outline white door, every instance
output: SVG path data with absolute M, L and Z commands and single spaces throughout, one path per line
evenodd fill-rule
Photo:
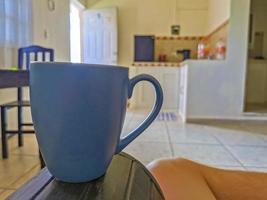
M 83 17 L 83 62 L 93 64 L 102 64 L 117 65 L 117 57 L 118 47 L 117 43 L 118 39 L 117 32 L 118 27 L 117 22 L 117 8 L 104 8 L 102 9 L 91 9 L 84 12 Z

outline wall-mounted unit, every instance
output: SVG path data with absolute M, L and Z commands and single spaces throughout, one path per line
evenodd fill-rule
M 152 35 L 148 35 L 144 36 L 135 36 L 134 41 L 134 61 L 137 62 L 152 62 L 154 61 L 155 47 L 155 37 Z

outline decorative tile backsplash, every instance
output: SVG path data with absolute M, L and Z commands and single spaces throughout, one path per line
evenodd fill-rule
M 155 57 L 156 61 L 160 61 L 159 60 L 160 55 L 166 55 L 166 61 L 169 62 L 181 62 L 183 59 L 182 55 L 177 55 L 177 50 L 182 50 L 186 49 L 191 50 L 191 58 L 196 60 L 197 56 L 197 49 L 198 43 L 204 38 L 202 37 L 177 37 L 169 36 L 171 37 L 163 36 L 157 36 L 155 42 Z
M 200 37 L 174 36 L 156 36 L 155 41 L 155 61 L 159 61 L 160 54 L 161 55 L 166 55 L 166 61 L 169 62 L 180 62 L 184 59 L 182 55 L 177 55 L 177 50 L 182 50 L 186 49 L 191 50 L 191 59 L 197 59 L 197 51 L 198 45 L 201 41 L 205 40 L 208 44 L 213 58 L 214 57 L 216 45 L 216 43 L 220 40 L 224 41 L 227 46 L 227 38 L 229 25 L 229 21 L 227 21 L 224 23 L 211 33 L 207 36 Z

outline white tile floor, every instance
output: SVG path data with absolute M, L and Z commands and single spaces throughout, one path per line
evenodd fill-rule
M 267 172 L 267 136 L 259 133 L 236 130 L 220 128 L 202 125 L 192 124 L 184 124 L 177 119 L 176 121 L 156 121 L 139 137 L 124 150 L 138 159 L 145 164 L 160 158 L 183 157 L 206 164 L 222 168 L 231 169 L 262 171 Z M 127 114 L 123 131 L 123 135 L 125 135 L 136 127 L 144 119 L 148 112 L 144 111 L 132 111 Z
M 206 125 L 188 124 L 182 124 L 179 120 L 173 121 L 158 121 L 156 120 L 149 128 L 124 150 L 131 154 L 145 164 L 157 159 L 162 158 L 183 157 L 220 168 L 240 170 L 250 170 L 254 171 L 267 172 L 267 124 L 249 123 L 229 123 L 231 124 L 219 123 Z M 14 137 L 9 140 L 9 147 L 10 157 L 6 160 L 0 159 L 0 199 L 4 199 L 32 177 L 36 175 L 40 169 L 38 152 L 38 148 L 35 135 L 24 135 L 25 145 L 19 149 L 17 146 L 17 138 Z M 130 111 L 127 114 L 123 131 L 123 135 L 128 133 L 137 126 L 144 119 L 148 112 L 144 111 Z

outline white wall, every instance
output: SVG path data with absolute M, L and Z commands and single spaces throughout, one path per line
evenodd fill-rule
M 33 3 L 33 43 L 36 44 L 56 49 L 55 50 L 55 61 L 70 61 L 70 20 L 69 18 L 70 0 L 55 0 L 55 11 L 49 11 L 47 7 L 47 0 L 34 0 Z
M 230 10 L 231 0 L 208 0 L 208 6 L 207 23 L 207 27 L 206 34 L 210 34 L 213 31 L 219 26 L 229 19 L 230 15 Z
M 47 8 L 47 0 L 33 0 L 33 43 L 36 44 L 45 46 L 50 47 L 55 49 L 55 57 L 56 61 L 70 61 L 70 48 L 69 19 L 69 0 L 55 0 L 56 4 L 56 10 L 50 13 Z M 0 89 L 0 104 L 16 100 L 16 89 Z M 16 128 L 16 109 L 12 109 L 9 114 L 9 124 L 12 128 Z M 28 122 L 30 119 L 29 108 L 25 113 L 25 117 Z M 17 62 L 4 63 L 8 66 L 12 66 Z M 47 32 L 48 38 L 44 38 L 44 33 L 45 29 Z M 16 58 L 6 59 L 13 61 L 17 60 Z M 25 91 L 27 96 L 27 89 L 26 91 Z
M 248 30 L 249 14 L 250 0 L 231 0 L 231 13 L 229 30 L 227 60 L 225 61 L 188 61 L 188 83 L 187 106 L 187 118 L 237 118 L 242 117 L 243 113 L 244 98 L 245 90 L 246 70 L 248 38 Z
M 177 7 L 175 15 L 176 15 L 175 24 L 177 24 L 181 25 L 181 35 L 190 36 L 201 36 L 206 35 L 206 28 L 207 24 L 208 4 L 209 0 L 176 0 L 176 5 Z
M 181 26 L 181 35 L 192 36 L 204 35 L 206 31 L 207 4 L 208 0 L 136 0 L 88 0 L 87 4 L 90 9 L 97 8 L 114 7 L 114 6 L 118 8 L 118 17 L 119 31 L 118 35 L 119 47 L 119 64 L 122 65 L 129 66 L 133 63 L 134 35 L 141 34 L 164 35 L 162 36 L 171 35 L 171 25 L 180 24 Z

